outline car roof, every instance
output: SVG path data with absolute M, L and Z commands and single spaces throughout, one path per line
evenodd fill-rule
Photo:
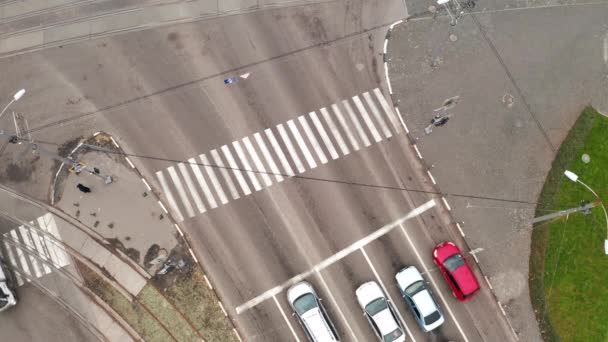
M 384 298 L 385 296 L 377 283 L 373 281 L 370 281 L 359 286 L 356 291 L 356 296 L 359 303 L 363 308 L 375 299 L 380 298 Z
M 302 315 L 302 320 L 307 327 L 309 332 L 312 336 L 315 342 L 332 342 L 337 341 L 332 334 L 327 322 L 321 312 L 319 306 L 313 309 L 308 311 Z
M 312 293 L 316 298 L 316 294 L 310 283 L 303 281 L 294 285 L 287 291 L 287 295 L 289 303 L 292 304 L 294 303 L 296 299 L 297 299 L 303 295 L 308 293 Z
M 386 309 L 381 311 L 372 317 L 373 318 L 380 331 L 381 335 L 384 336 L 392 332 L 399 327 L 396 322 L 388 306 Z
M 423 280 L 422 276 L 415 266 L 411 266 L 406 268 L 405 268 L 398 272 L 395 277 L 400 288 L 403 290 L 409 286 L 417 281 Z
M 427 289 L 419 292 L 415 294 L 412 298 L 422 316 L 426 316 L 434 312 L 438 309 L 436 304 L 432 297 Z
M 458 283 L 458 285 L 462 292 L 465 296 L 470 294 L 474 292 L 479 289 L 479 284 L 475 276 L 467 263 L 465 263 L 459 267 L 452 273 L 453 277 Z

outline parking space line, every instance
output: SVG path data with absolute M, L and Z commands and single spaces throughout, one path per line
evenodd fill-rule
M 281 137 L 286 146 L 288 151 L 294 162 L 298 173 L 302 173 L 306 170 L 296 151 L 286 130 L 283 125 L 284 124 L 280 124 L 276 126 Z
M 244 194 L 247 195 L 252 194 L 248 184 L 245 179 L 230 150 L 227 145 L 222 145 L 221 149 L 225 157 L 237 180 Z
M 342 320 L 345 324 L 350 334 L 353 339 L 353 341 L 358 342 L 358 340 L 354 332 L 342 310 L 340 308 L 335 298 L 331 292 L 328 286 L 323 277 L 319 271 L 316 272 L 316 273 L 320 280 L 322 285 L 325 289 L 325 291 L 328 295 L 334 306 L 338 312 Z
M 294 338 L 297 342 L 300 342 L 300 340 L 292 326 L 291 323 L 288 318 L 280 304 L 276 298 L 276 296 L 272 296 L 273 299 L 280 312 L 288 326 Z
M 178 163 L 178 167 L 183 177 L 192 197 L 194 200 L 196 206 L 200 213 L 206 212 L 206 209 L 198 192 L 186 167 L 184 163 Z
M 359 96 L 356 95 L 352 97 L 352 98 L 364 121 L 367 126 L 370 130 L 375 141 L 378 142 L 382 141 L 382 138 L 380 134 L 374 124 L 366 109 L 363 104 L 359 97 Z
M 341 134 L 330 115 L 328 110 L 324 106 L 320 111 L 332 134 L 336 140 L 341 151 L 343 155 L 348 155 L 350 152 Z
M 303 154 L 310 168 L 313 169 L 317 167 L 316 162 L 313 157 L 297 127 L 293 119 L 286 122 Z
M 316 112 L 309 112 L 310 118 L 322 139 L 325 145 L 329 152 L 332 159 L 334 160 L 340 157 L 339 156 L 330 138 L 318 117 Z
M 391 298 L 390 294 L 384 284 L 366 252 L 362 246 L 359 250 L 362 252 L 362 253 L 373 273 L 383 290 L 385 294 L 393 305 L 393 307 L 411 339 L 415 342 L 415 339 L 411 331 L 407 325 L 404 319 L 399 310 L 396 306 L 396 302 Z
M 180 197 L 185 207 L 188 216 L 192 218 L 195 214 L 191 203 L 187 196 L 187 194 L 179 177 L 173 166 L 167 167 L 167 169 L 170 176 L 177 189 L 179 197 Z
M 260 133 L 254 133 L 254 137 L 267 163 L 277 182 L 282 182 L 284 179 L 269 150 Z
M 229 174 L 227 169 L 224 164 L 217 150 L 213 149 L 210 152 L 215 164 L 224 178 L 231 194 L 232 198 L 236 200 L 240 198 L 240 196 L 232 179 Z
M 438 294 L 444 305 L 450 315 L 456 326 L 463 338 L 465 342 L 468 342 L 468 339 L 459 323 L 458 322 L 448 303 L 438 287 L 436 282 L 423 260 L 421 256 L 415 247 L 405 228 L 403 224 L 399 224 L 400 228 L 402 232 L 405 236 L 411 248 L 414 252 L 418 260 L 424 271 L 427 275 L 427 277 L 431 282 L 435 290 L 434 293 Z
M 202 154 L 199 156 L 204 166 L 206 172 L 210 179 L 213 186 L 217 193 L 221 203 L 224 204 L 229 203 L 226 195 L 222 188 L 222 187 L 213 168 L 208 158 L 205 154 Z
M 183 221 L 183 216 L 181 212 L 178 207 L 174 197 L 168 185 L 164 174 L 162 170 L 156 172 L 157 179 L 158 179 L 165 197 L 167 200 L 169 205 L 172 210 L 172 213 L 177 221 Z
M 218 206 L 209 186 L 203 176 L 198 164 L 194 158 L 190 158 L 188 161 L 195 176 L 199 184 L 203 191 L 203 193 L 209 204 L 211 208 L 215 208 Z
M 273 148 L 281 163 L 287 175 L 291 177 L 295 175 L 295 173 L 291 167 L 283 151 L 274 134 L 270 128 L 269 128 L 264 131 Z M 278 125 L 277 128 L 278 130 Z
M 358 133 L 362 141 L 364 146 L 367 147 L 371 145 L 371 143 L 368 138 L 366 133 L 361 124 L 350 104 L 347 100 L 343 100 L 342 102 L 349 116 L 349 117 L 355 126 L 356 130 Z
M 386 138 L 388 138 L 392 137 L 392 134 L 385 120 L 378 109 L 373 99 L 369 93 L 370 92 L 364 92 L 363 96 L 372 112 L 372 113 L 377 120 L 380 124 L 382 130 Z
M 305 133 L 312 145 L 318 157 L 322 164 L 327 164 L 328 160 L 320 144 L 316 138 L 308 123 L 305 116 L 301 116 L 297 118 L 303 128 Z
M 242 141 L 245 147 L 253 161 L 257 171 L 267 188 L 273 184 L 271 179 L 268 174 L 261 160 L 249 138 L 250 137 L 243 137 Z
M 398 134 L 401 130 L 401 127 L 398 119 L 387 102 L 381 91 L 377 88 L 376 87 L 373 91 L 381 106 L 388 117 L 393 127 Z
M 261 185 L 258 180 L 241 146 L 238 140 L 232 142 L 234 148 L 244 167 L 247 175 L 254 187 L 257 192 L 262 189 Z

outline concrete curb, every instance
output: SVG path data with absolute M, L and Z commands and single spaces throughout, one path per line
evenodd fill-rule
M 396 21 L 390 25 L 385 37 L 383 52 L 383 57 L 386 81 L 388 90 L 395 109 L 408 137 L 409 145 L 417 156 L 421 166 L 425 169 L 428 179 L 432 182 L 432 186 L 437 194 L 442 194 L 441 190 L 431 172 L 431 168 L 425 161 L 419 149 L 416 144 L 415 140 L 410 134 L 409 130 L 406 125 L 399 110 L 398 106 L 392 98 L 393 92 L 388 67 L 388 44 L 393 30 L 396 26 L 407 22 L 408 18 Z M 473 254 L 479 273 L 483 276 L 495 301 L 507 324 L 510 328 L 516 341 L 519 341 L 519 337 L 512 325 L 501 302 L 498 299 L 490 282 L 488 277 L 483 272 L 476 254 Z M 472 250 L 464 238 L 465 234 L 460 224 L 455 219 L 451 211 L 452 210 L 445 196 L 440 196 L 450 222 L 456 227 L 462 239 L 468 250 Z

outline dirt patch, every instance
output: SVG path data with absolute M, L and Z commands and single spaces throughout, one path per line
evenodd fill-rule
M 133 248 L 126 248 L 122 242 L 119 239 L 115 238 L 110 238 L 106 240 L 115 248 L 123 252 L 130 258 L 137 263 L 141 262 L 140 261 L 140 252 L 137 250 Z
M 35 169 L 35 165 L 32 163 L 25 163 L 21 162 L 19 163 L 9 163 L 5 169 L 4 178 L 10 181 L 15 183 L 29 181 L 31 178 L 32 174 Z

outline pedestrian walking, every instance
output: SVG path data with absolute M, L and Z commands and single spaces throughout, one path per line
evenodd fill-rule
M 86 193 L 90 193 L 91 191 L 92 190 L 88 187 L 80 183 L 79 184 L 78 182 L 77 187 L 81 192 Z

